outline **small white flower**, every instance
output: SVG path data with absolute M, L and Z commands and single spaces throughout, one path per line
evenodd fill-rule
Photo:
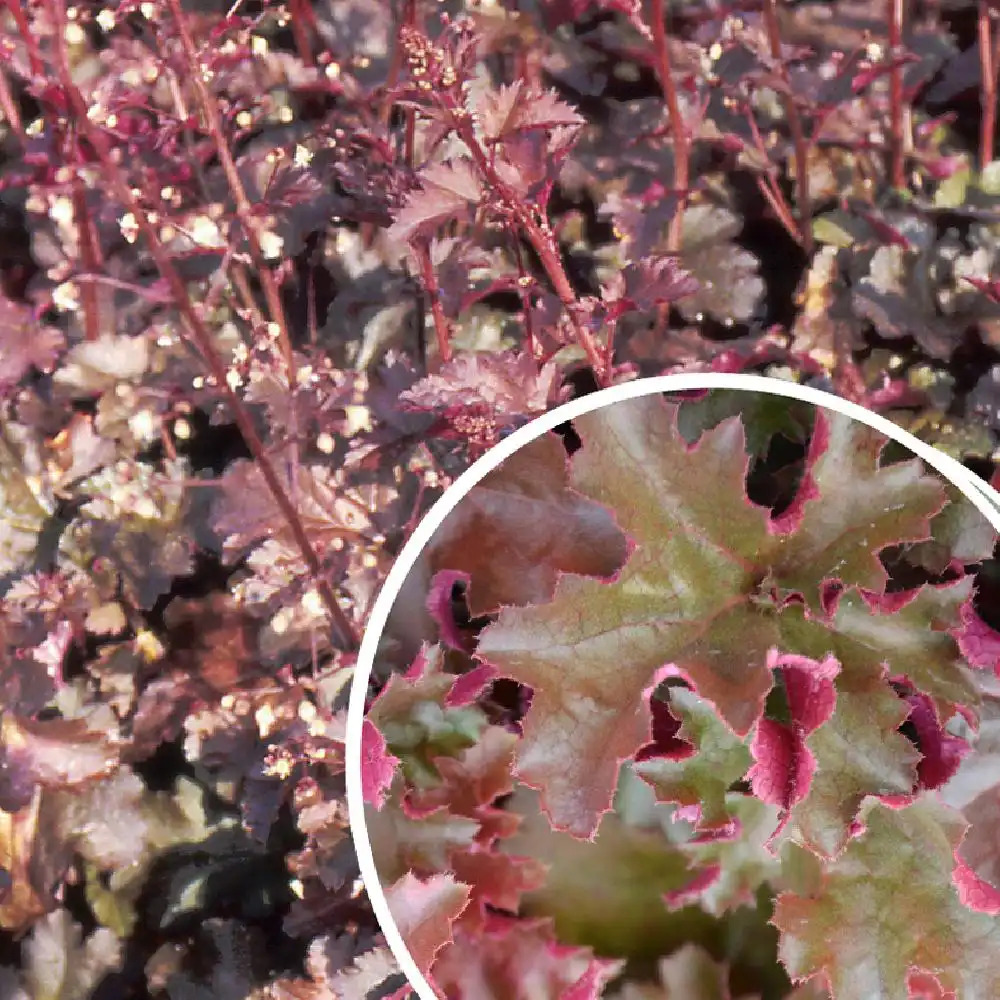
M 278 635 L 285 634 L 292 623 L 293 617 L 293 611 L 289 608 L 281 608 L 274 616 L 271 620 L 270 625 L 273 632 Z
M 191 239 L 198 245 L 211 248 L 218 248 L 225 245 L 217 225 L 209 216 L 201 215 L 194 219 L 189 231 Z
M 323 614 L 324 606 L 322 598 L 318 591 L 314 589 L 310 589 L 304 593 L 301 602 L 303 609 L 310 615 L 315 617 Z
M 53 201 L 49 210 L 49 214 L 52 219 L 58 223 L 67 224 L 72 224 L 74 217 L 74 209 L 72 200 L 67 197 L 57 197 Z
M 267 738 L 273 730 L 276 719 L 273 709 L 270 705 L 265 703 L 256 709 L 255 714 L 255 719 L 261 738 Z
M 138 411 L 128 418 L 128 425 L 137 439 L 142 442 L 147 442 L 153 439 L 158 432 L 158 426 L 159 422 L 154 413 L 148 409 Z
M 147 519 L 158 519 L 161 515 L 161 511 L 152 499 L 147 496 L 141 496 L 135 502 L 132 509 L 137 516 Z
M 283 238 L 278 234 L 268 231 L 264 231 L 260 237 L 261 250 L 265 258 L 270 259 L 275 259 L 280 257 L 284 243 Z
M 66 312 L 75 312 L 79 307 L 79 292 L 75 284 L 71 282 L 64 282 L 53 290 L 52 300 L 54 305 L 59 311 Z
M 132 212 L 126 212 L 119 220 L 119 226 L 123 236 L 127 242 L 131 244 L 135 242 L 139 232 L 136 218 Z
M 86 33 L 80 24 L 76 23 L 68 23 L 64 30 L 64 37 L 67 44 L 73 46 L 82 44 L 86 39 Z
M 368 431 L 372 429 L 371 418 L 371 413 L 367 406 L 348 404 L 344 408 L 347 421 L 345 432 L 347 436 L 352 436 L 361 431 Z

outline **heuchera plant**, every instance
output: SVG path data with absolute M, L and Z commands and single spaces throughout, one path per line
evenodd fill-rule
M 997 12 L 988 0 L 935 3 L 754 0 L 6 0 L 0 4 L 0 998 L 373 999 L 402 985 L 365 897 L 347 829 L 343 767 L 346 693 L 374 595 L 416 523 L 449 482 L 503 435 L 563 400 L 627 378 L 681 370 L 753 371 L 831 389 L 880 411 L 992 479 L 1000 429 L 1000 211 L 996 134 Z M 561 573 L 610 578 L 624 564 L 629 543 L 604 506 L 567 490 L 552 455 L 529 453 L 498 495 L 478 493 L 476 528 L 453 527 L 456 549 L 507 525 L 519 553 L 482 551 L 461 619 L 440 638 L 471 653 L 483 613 L 548 601 Z M 543 917 L 477 930 L 480 954 L 498 970 L 514 946 L 559 984 L 603 977 L 609 968 L 557 943 Z M 409 592 L 371 694 L 412 662 L 428 634 L 430 582 L 452 562 L 443 538 Z M 600 869 L 620 872 L 613 955 L 644 937 L 631 892 L 643 883 L 610 847 Z M 721 982 L 706 952 L 673 950 L 662 983 Z M 522 493 L 560 510 L 559 541 L 518 515 L 505 494 Z M 492 726 L 522 718 L 525 686 L 487 704 Z M 994 563 L 977 576 L 983 617 L 1000 591 Z M 951 573 L 945 542 L 921 549 L 928 573 Z M 647 881 L 652 913 L 682 883 Z M 455 602 L 443 576 L 434 592 L 439 622 Z M 772 433 L 752 422 L 746 445 L 758 457 Z M 458 908 L 463 892 L 440 882 L 442 905 Z M 482 700 L 458 717 L 475 730 Z M 631 821 L 612 834 L 644 842 Z M 785 599 L 760 580 L 760 601 Z M 612 909 L 604 880 L 589 889 Z
M 976 571 L 993 552 L 997 534 L 973 506 L 872 429 L 841 415 L 772 397 L 736 392 L 671 403 L 658 394 L 607 406 L 574 420 L 571 457 L 555 435 L 535 441 L 475 488 L 446 521 L 417 569 L 438 635 L 376 698 L 365 725 L 364 772 L 371 837 L 388 900 L 419 964 L 448 998 L 527 996 L 539 976 L 552 997 L 677 997 L 677 977 L 705 977 L 705 996 L 729 997 L 731 969 L 758 995 L 836 998 L 991 997 L 1000 989 L 1000 864 L 993 819 L 1000 783 L 994 752 L 1000 643 L 976 611 Z M 731 927 L 738 914 L 774 949 L 787 976 L 753 969 Z M 660 985 L 644 985 L 655 958 Z

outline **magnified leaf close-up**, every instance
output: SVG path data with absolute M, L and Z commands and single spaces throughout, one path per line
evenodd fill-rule
M 711 996 L 834 997 L 990 996 L 1000 983 L 994 947 L 1000 903 L 994 852 L 983 844 L 985 813 L 963 807 L 1000 793 L 1000 773 L 975 763 L 997 705 L 996 664 L 978 652 L 997 635 L 979 613 L 977 578 L 991 565 L 997 532 L 940 474 L 865 424 L 833 411 L 778 397 L 720 390 L 673 398 L 651 394 L 594 409 L 572 420 L 572 434 L 542 436 L 503 463 L 457 503 L 422 554 L 383 638 L 383 648 L 398 653 L 396 634 L 422 591 L 428 632 L 406 672 L 392 674 L 369 710 L 368 831 L 387 898 L 420 892 L 438 934 L 431 952 L 421 943 L 422 971 L 446 998 L 529 996 L 535 968 L 577 977 L 549 995 L 599 997 L 672 996 L 666 982 L 707 961 L 702 980 L 721 984 Z M 445 876 L 469 894 L 441 921 L 439 880 Z M 979 784 L 949 805 L 949 796 L 978 765 Z M 478 544 L 455 545 L 474 526 Z M 529 551 L 533 573 L 518 570 Z

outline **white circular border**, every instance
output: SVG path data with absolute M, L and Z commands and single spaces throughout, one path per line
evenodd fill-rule
M 877 414 L 831 393 L 764 376 L 722 373 L 692 373 L 645 378 L 604 389 L 559 406 L 513 432 L 470 466 L 444 493 L 417 526 L 392 567 L 374 605 L 363 639 L 352 683 L 346 731 L 346 787 L 351 831 L 366 892 L 390 949 L 420 1000 L 439 1000 L 410 955 L 392 917 L 383 888 L 380 883 L 365 822 L 361 774 L 361 740 L 367 689 L 381 635 L 397 596 L 420 553 L 448 515 L 476 484 L 522 447 L 558 425 L 604 406 L 655 393 L 705 389 L 730 389 L 761 392 L 792 398 L 844 414 L 877 430 L 909 449 L 960 490 L 1000 534 L 1000 494 L 954 459 Z

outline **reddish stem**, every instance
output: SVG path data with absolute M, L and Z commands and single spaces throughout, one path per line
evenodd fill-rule
M 992 18 L 988 0 L 978 0 L 978 34 L 981 77 L 980 91 L 981 109 L 979 161 L 981 171 L 994 159 L 998 70 L 1000 66 L 1000 36 L 994 42 Z
M 770 177 L 765 178 L 757 177 L 757 183 L 758 189 L 792 239 L 803 246 L 803 236 L 787 203 L 780 191 Z
M 257 277 L 261 285 L 272 321 L 278 325 L 278 337 L 287 371 L 290 390 L 295 388 L 295 365 L 292 346 L 278 284 L 262 250 L 257 219 L 244 187 L 230 149 L 224 135 L 217 102 L 204 83 L 202 64 L 181 5 L 181 0 L 167 0 L 177 25 L 178 33 L 191 73 L 191 79 L 210 135 L 212 139 L 235 204 L 237 218 L 246 236 Z
M 399 81 L 405 58 L 405 54 L 402 36 L 403 29 L 416 27 L 417 20 L 417 0 L 396 0 L 399 13 L 396 19 L 396 32 L 384 89 L 384 96 L 379 112 L 379 120 L 388 133 L 395 103 L 393 95 Z M 415 136 L 415 113 L 408 109 L 405 121 L 404 156 L 408 165 L 412 165 L 412 160 Z M 376 228 L 372 222 L 363 222 L 361 228 L 361 237 L 365 247 L 370 249 L 375 238 Z
M 315 19 L 309 3 L 304 0 L 290 0 L 291 24 L 290 24 L 296 48 L 300 57 L 307 66 L 315 66 L 315 60 L 306 27 L 307 21 L 315 25 Z
M 20 0 L 7 0 L 7 6 L 11 13 L 20 34 L 26 45 L 30 69 L 33 76 L 39 77 L 44 75 L 44 63 L 38 43 L 29 25 L 25 10 Z
M 82 180 L 78 174 L 72 181 L 72 201 L 74 212 L 74 220 L 77 227 L 81 261 L 88 273 L 99 273 L 102 268 L 102 263 L 99 242 L 90 218 L 86 197 L 86 190 Z M 92 282 L 84 285 L 81 291 L 82 306 L 84 321 L 85 338 L 89 341 L 97 340 L 100 335 L 100 324 L 99 291 L 96 284 Z
M 684 211 L 689 196 L 691 143 L 682 111 L 673 73 L 666 30 L 666 15 L 663 0 L 651 0 L 650 14 L 656 66 L 670 121 L 674 150 L 674 186 L 679 196 L 678 204 L 670 225 L 668 236 L 668 251 L 673 252 L 679 250 Z
M 86 273 L 97 274 L 103 270 L 103 257 L 97 231 L 92 222 L 87 201 L 87 192 L 80 171 L 84 164 L 77 137 L 71 130 L 67 130 L 68 134 L 64 135 L 64 145 L 75 168 L 71 184 L 71 199 L 78 236 L 80 260 Z M 92 282 L 83 286 L 81 293 L 85 338 L 89 341 L 98 340 L 101 330 L 100 301 L 99 288 Z
M 0 69 L 0 106 L 6 115 L 12 129 L 22 143 L 27 139 L 20 113 L 9 84 L 5 70 Z
M 153 289 L 110 277 L 104 274 L 83 272 L 74 274 L 72 279 L 75 284 L 83 283 L 104 285 L 108 287 L 128 292 L 141 298 L 153 304 L 163 304 L 170 301 L 164 295 Z
M 804 246 L 803 234 L 795 220 L 793 212 L 779 186 L 771 175 L 756 178 L 758 189 L 793 240 L 801 246 Z M 748 103 L 744 110 L 748 125 L 757 150 L 765 161 L 770 161 L 767 148 L 754 116 L 752 108 Z
M 801 243 L 807 255 L 812 252 L 813 246 L 811 217 L 812 211 L 808 172 L 808 143 L 800 114 L 794 99 L 790 78 L 783 57 L 781 46 L 781 32 L 777 12 L 777 0 L 764 0 L 764 18 L 771 56 L 777 66 L 777 70 L 785 86 L 784 105 L 794 148 L 794 165 L 799 212 L 798 227 L 801 234 Z
M 261 312 L 255 299 L 248 275 L 243 265 L 235 262 L 230 265 L 229 276 L 232 285 L 236 290 L 245 311 L 245 317 L 249 319 L 250 324 L 255 331 L 259 331 L 266 326 L 266 319 Z
M 415 241 L 412 248 L 420 269 L 421 278 L 427 294 L 432 314 L 441 361 L 446 364 L 452 359 L 451 336 L 449 324 L 444 312 L 429 246 L 426 241 Z
M 204 359 L 212 376 L 232 408 L 237 425 L 280 511 L 285 519 L 331 617 L 331 626 L 337 640 L 344 648 L 356 648 L 358 639 L 352 624 L 338 603 L 299 515 L 268 456 L 243 401 L 227 381 L 227 369 L 216 349 L 212 337 L 190 297 L 185 282 L 176 269 L 140 202 L 133 194 L 103 134 L 89 119 L 86 104 L 72 77 L 60 27 L 65 21 L 64 0 L 45 0 L 55 25 L 57 73 L 79 129 L 86 137 L 105 170 L 105 180 L 121 204 L 131 212 L 145 239 L 154 263 L 171 290 L 176 306 L 184 319 L 190 339 Z
M 540 212 L 541 218 L 537 218 L 530 207 L 526 206 L 497 172 L 475 133 L 469 114 L 463 111 L 452 110 L 452 122 L 457 134 L 469 150 L 480 174 L 495 198 L 500 202 L 536 252 L 555 293 L 570 317 L 576 341 L 583 350 L 598 380 L 605 383 L 609 374 L 605 369 L 603 355 L 587 326 L 583 308 L 569 280 L 561 260 L 558 244 L 546 217 Z
M 381 119 L 384 125 L 388 126 L 394 104 L 393 93 L 398 83 L 405 57 L 402 39 L 402 28 L 415 28 L 417 17 L 416 0 L 397 0 L 400 4 L 400 13 L 396 21 L 396 34 L 385 86 L 385 97 L 381 112 Z
M 511 242 L 518 271 L 518 292 L 521 302 L 524 319 L 524 327 L 526 347 L 532 357 L 536 356 L 536 347 L 531 310 L 530 288 L 534 282 L 526 268 L 520 242 L 516 234 L 511 234 Z
M 905 163 L 903 85 L 902 68 L 900 61 L 902 50 L 903 0 L 888 0 L 888 25 L 889 47 L 888 57 L 894 64 L 890 72 L 890 176 L 892 187 L 899 189 L 905 188 Z

